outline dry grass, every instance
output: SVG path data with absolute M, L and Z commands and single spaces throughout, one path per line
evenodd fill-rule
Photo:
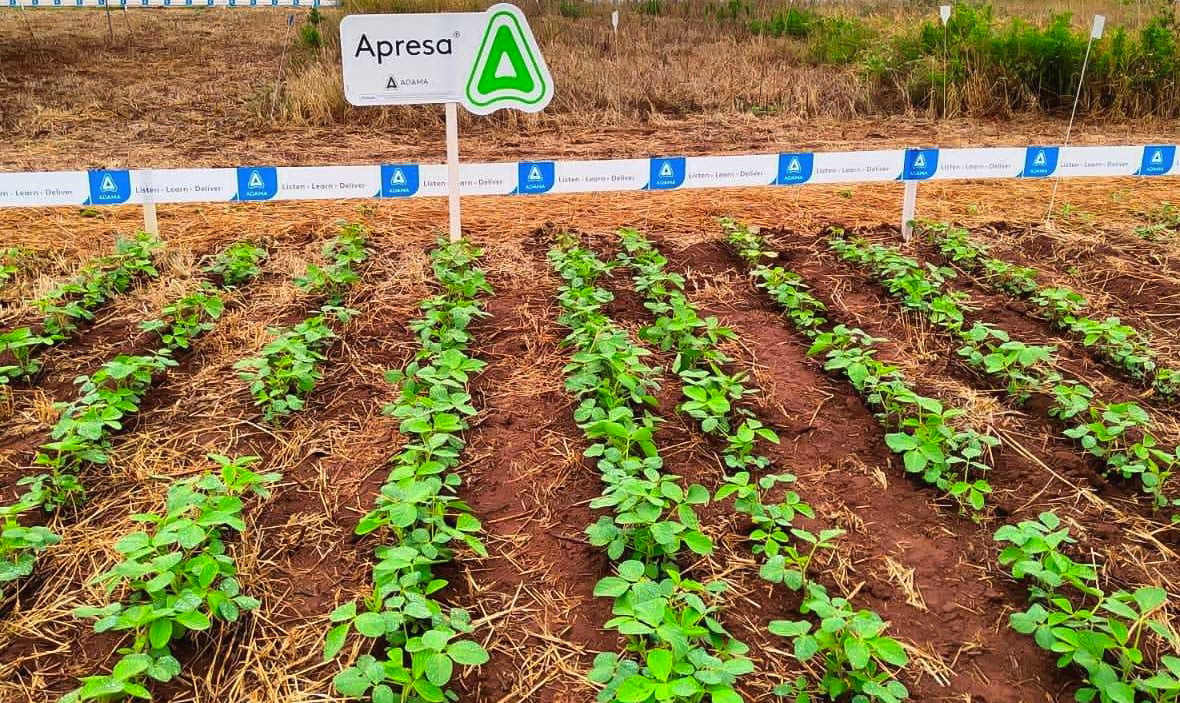
M 218 166 L 253 164 L 302 165 L 442 160 L 441 106 L 355 110 L 344 103 L 336 48 L 311 51 L 293 47 L 282 9 L 235 12 L 173 9 L 116 14 L 116 40 L 110 42 L 101 12 L 27 12 L 37 42 L 33 44 L 18 13 L 0 14 L 0 125 L 8 137 L 0 147 L 0 168 L 13 171 L 75 168 Z M 790 40 L 758 38 L 698 17 L 649 17 L 624 9 L 625 20 L 615 41 L 601 15 L 572 21 L 552 11 L 533 20 L 559 88 L 553 106 L 536 117 L 505 112 L 489 118 L 461 117 L 465 159 L 504 160 L 520 157 L 585 158 L 787 150 L 810 148 L 869 148 L 903 144 L 979 145 L 1059 142 L 1066 128 L 1059 120 L 1022 118 L 1003 123 L 962 120 L 930 121 L 914 116 L 887 117 L 866 98 L 865 87 L 854 69 L 812 66 Z M 1073 138 L 1079 144 L 1172 140 L 1180 122 L 1084 122 Z M 890 10 L 869 9 L 884 23 L 895 22 Z M 328 39 L 338 14 L 325 13 Z M 775 114 L 754 114 L 769 105 Z

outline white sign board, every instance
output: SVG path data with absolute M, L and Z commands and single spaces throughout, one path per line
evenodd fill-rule
M 1105 24 L 1105 17 L 1102 15 L 1095 15 L 1093 21 L 1091 35 L 1092 38 L 1096 40 L 1102 38 Z
M 340 26 L 345 95 L 350 104 L 360 106 L 459 103 L 475 114 L 489 114 L 503 107 L 538 113 L 553 97 L 554 83 L 524 14 L 512 4 L 496 4 L 484 12 L 375 15 L 371 14 L 345 16 Z

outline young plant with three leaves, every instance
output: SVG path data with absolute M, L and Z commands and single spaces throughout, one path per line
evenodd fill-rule
M 211 285 L 205 283 L 195 291 L 170 304 L 163 309 L 159 318 L 141 324 L 141 329 L 157 333 L 165 347 L 175 350 L 188 350 L 194 339 L 214 328 L 214 322 L 224 313 L 224 301 Z
M 22 515 L 39 508 L 44 499 L 44 476 L 21 482 L 31 486 L 16 503 L 0 507 L 0 587 L 7 583 L 21 579 L 31 574 L 38 554 L 48 547 L 60 542 L 61 538 L 46 527 L 40 526 L 25 526 L 20 519 Z
M 210 455 L 218 470 L 175 482 L 169 488 L 165 512 L 137 514 L 131 519 L 151 527 L 125 535 L 114 546 L 123 561 L 90 580 L 103 585 L 108 595 L 121 588 L 124 598 L 104 606 L 88 606 L 75 609 L 75 617 L 96 618 L 95 632 L 130 632 L 131 640 L 117 650 L 121 657 L 109 674 L 81 678 L 81 687 L 61 698 L 62 703 L 130 697 L 151 700 L 148 681 L 167 682 L 179 675 L 182 666 L 173 653 L 173 644 L 191 632 L 208 631 L 216 620 L 234 624 L 244 611 L 256 610 L 260 602 L 241 592 L 236 566 L 226 543 L 229 533 L 245 531 L 242 496 L 252 493 L 264 498 L 269 497 L 268 485 L 280 479 L 278 474 L 259 474 L 252 470 L 259 457 L 230 458 L 218 455 Z
M 209 264 L 201 270 L 220 277 L 224 288 L 236 287 L 251 281 L 261 273 L 261 264 L 268 256 L 267 250 L 260 245 L 247 241 L 241 241 L 233 244 L 217 254 Z
M 310 263 L 304 275 L 295 278 L 294 284 L 308 294 L 326 297 L 329 305 L 340 306 L 348 289 L 360 280 L 356 267 L 368 259 L 369 251 L 366 247 L 368 236 L 367 230 L 360 224 L 343 224 L 339 236 L 325 243 L 322 250 L 322 257 L 327 262 L 323 267 Z
M 265 346 L 257 357 L 242 360 L 234 364 L 241 379 L 247 381 L 256 406 L 260 407 L 267 423 L 304 409 L 305 400 L 322 376 L 320 365 L 326 358 L 324 352 L 337 337 L 322 314 L 305 319 L 291 329 L 272 329 L 273 340 Z

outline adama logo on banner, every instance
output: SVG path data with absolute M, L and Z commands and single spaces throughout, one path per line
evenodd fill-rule
M 814 154 L 809 152 L 799 152 L 795 153 L 779 153 L 777 181 L 777 185 L 796 185 L 804 183 L 810 180 L 814 166 Z
M 939 154 L 938 149 L 908 149 L 905 154 L 903 170 L 901 180 L 926 180 L 932 178 L 937 170 Z
M 1173 145 L 1149 145 L 1144 147 L 1142 162 L 1137 175 L 1148 176 L 1155 176 L 1164 175 L 1170 172 L 1175 162 L 1177 147 Z
M 515 194 L 541 194 L 549 192 L 553 187 L 555 179 L 555 162 L 518 162 L 518 183 Z
M 671 189 L 679 188 L 683 184 L 685 177 L 685 157 L 663 157 L 661 158 L 651 158 L 650 163 L 649 179 L 646 189 L 654 190 Z
M 273 167 L 239 167 L 237 171 L 237 178 L 238 188 L 236 200 L 243 201 L 262 201 L 272 199 L 278 192 L 277 168 Z
M 382 164 L 381 169 L 381 197 L 410 197 L 416 194 L 420 185 L 419 168 L 418 164 Z
M 1042 178 L 1050 176 L 1056 171 L 1059 157 L 1059 147 L 1051 147 L 1029 146 L 1026 151 L 1025 164 L 1021 177 L 1026 178 Z
M 126 170 L 100 170 L 88 172 L 90 196 L 87 205 L 114 205 L 126 202 L 131 196 L 130 172 Z

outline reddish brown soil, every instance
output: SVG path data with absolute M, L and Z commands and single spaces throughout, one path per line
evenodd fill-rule
M 1180 267 L 1168 251 L 1157 244 L 1136 239 L 1134 243 L 1120 246 L 1105 236 L 1100 241 L 1059 239 L 1010 223 L 996 223 L 991 227 L 975 231 L 979 236 L 988 237 L 991 229 L 1001 236 L 1012 237 L 1017 246 L 1006 245 L 997 250 L 1005 259 L 1049 273 L 1059 279 L 1065 278 L 1067 269 L 1071 279 L 1081 283 L 1083 287 L 1109 294 L 1126 305 L 1118 314 L 1128 319 L 1140 319 L 1149 312 L 1155 319 L 1180 317 Z
M 1117 554 L 1142 552 L 1143 542 L 1113 526 L 1109 515 L 1080 499 L 1080 492 L 1092 492 L 1140 517 L 1151 515 L 1134 493 L 1102 480 L 1048 422 L 1021 414 L 1004 415 L 1004 430 L 1019 438 L 1033 459 L 1005 446 L 992 459 L 995 510 L 977 522 L 960 515 L 937 491 L 909 477 L 886 446 L 883 429 L 852 388 L 806 356 L 807 340 L 793 331 L 770 299 L 750 289 L 739 260 L 717 242 L 677 250 L 671 239 L 656 239 L 674 269 L 686 275 L 689 295 L 705 313 L 735 330 L 741 341 L 728 350 L 761 393 L 750 400 L 782 439 L 768 450 L 776 472 L 791 472 L 800 479 L 795 487 L 817 510 L 809 529 L 838 526 L 848 531 L 837 557 L 824 557 L 814 574 L 829 587 L 852 593 L 857 607 L 871 608 L 891 622 L 891 632 L 943 665 L 912 666 L 903 677 L 915 701 L 1031 702 L 1066 699 L 1076 682 L 1074 671 L 1058 671 L 1053 658 L 1007 626 L 1007 613 L 1025 607 L 1025 591 L 999 569 L 991 534 L 1000 525 L 1052 508 L 1078 528 L 1075 533 L 1087 550 L 1109 559 L 1112 577 L 1120 585 L 1180 577 L 1176 563 L 1153 563 L 1154 572 Z M 555 283 L 544 257 L 543 237 L 517 250 L 496 250 L 488 266 L 497 293 L 487 302 L 491 317 L 474 326 L 473 354 L 489 363 L 471 388 L 475 405 L 481 410 L 468 433 L 461 494 L 483 523 L 489 558 L 467 554 L 439 571 L 451 582 L 441 595 L 448 603 L 471 609 L 493 660 L 455 682 L 462 701 L 586 703 L 594 691 L 580 679 L 597 652 L 618 649 L 615 635 L 601 627 L 610 616 L 608 601 L 591 595 L 595 581 L 611 572 L 604 552 L 585 542 L 583 529 L 600 514 L 587 504 L 602 493 L 593 462 L 580 458 L 586 444 L 574 422 L 572 398 L 562 389 L 569 350 L 559 347 Z M 306 411 L 277 431 L 256 424 L 239 424 L 228 434 L 215 424 L 257 423 L 257 412 L 238 386 L 233 391 L 194 389 L 192 380 L 209 362 L 199 349 L 153 391 L 145 410 L 121 442 L 175 434 L 177 418 L 192 417 L 196 445 L 264 456 L 287 453 L 292 434 L 306 435 L 287 462 L 283 483 L 270 500 L 251 504 L 248 587 L 265 594 L 271 635 L 321 621 L 339 603 L 366 592 L 375 540 L 351 534 L 358 518 L 371 506 L 399 443 L 396 420 L 380 417 L 380 406 L 394 397 L 378 370 L 403 366 L 417 347 L 407 325 L 423 287 L 397 293 L 391 301 L 372 287 L 390 272 L 372 271 L 353 305 L 368 310 L 331 351 L 326 373 Z M 778 677 L 799 673 L 782 641 L 766 633 L 766 622 L 795 616 L 798 596 L 782 587 L 771 588 L 759 579 L 742 535 L 748 528 L 727 503 L 711 504 L 700 513 L 719 550 L 711 559 L 685 560 L 686 573 L 700 578 L 724 577 L 731 586 L 721 618 L 731 632 L 749 645 L 758 670 L 741 682 L 747 700 L 763 700 Z M 817 254 L 815 237 L 778 234 L 784 265 L 802 274 L 830 307 L 830 319 L 861 327 L 878 337 L 896 337 L 910 320 L 878 289 L 828 255 Z M 94 635 L 83 621 L 0 642 L 0 662 L 27 661 L 15 674 L 24 681 L 43 676 L 45 693 L 60 693 L 74 685 L 70 670 L 105 671 L 118 638 Z M 664 420 L 657 435 L 669 471 L 714 489 L 723 478 L 716 443 L 675 411 L 680 385 L 665 373 L 657 412 Z M 180 650 L 186 667 L 182 679 L 158 690 L 161 699 L 192 701 L 204 678 L 251 666 L 247 651 L 256 644 L 253 615 L 236 626 L 193 639 Z M 939 379 L 987 388 L 953 361 L 953 349 L 930 332 L 921 378 L 911 379 L 922 393 L 938 395 Z M 616 295 L 608 310 L 625 327 L 634 332 L 652 320 L 623 268 L 604 284 Z M 95 487 L 96 504 L 120 506 L 112 519 L 132 505 L 137 484 L 116 469 Z M 979 316 L 1035 335 L 1038 323 L 988 300 Z M 914 599 L 890 576 L 889 563 L 911 571 Z M 913 353 L 899 343 L 882 343 L 882 357 L 897 359 Z M 290 658 L 313 655 L 319 641 L 302 640 Z M 610 238 L 596 238 L 593 245 L 605 256 L 615 252 Z M 22 600 L 33 603 L 44 585 L 31 581 Z M 70 642 L 72 654 L 47 653 L 57 642 Z M 329 679 L 337 664 L 320 665 L 315 676 Z M 401 252 L 403 243 L 382 242 L 383 250 Z M 657 366 L 671 361 L 659 351 L 650 359 Z

